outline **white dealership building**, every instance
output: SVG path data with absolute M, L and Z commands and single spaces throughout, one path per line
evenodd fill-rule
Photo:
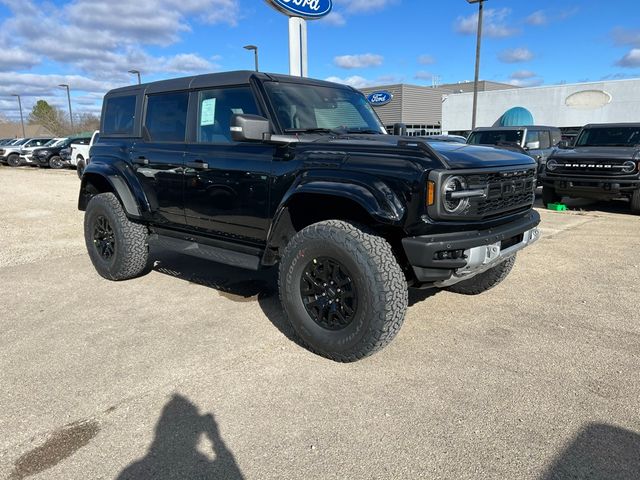
M 477 127 L 484 127 L 498 125 L 502 116 L 508 111 L 516 107 L 524 108 L 530 112 L 535 124 L 560 127 L 565 135 L 570 136 L 587 123 L 598 123 L 640 122 L 640 78 L 630 79 L 522 88 L 480 92 L 478 96 L 478 112 Z M 443 96 L 442 111 L 442 133 L 459 134 L 467 134 L 471 129 L 473 93 L 456 93 Z

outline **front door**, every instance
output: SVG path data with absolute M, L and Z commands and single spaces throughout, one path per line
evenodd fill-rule
M 184 171 L 187 147 L 185 138 L 189 96 L 189 92 L 173 92 L 148 96 L 146 110 L 144 140 L 135 143 L 130 153 L 136 175 L 140 181 L 148 199 L 152 213 L 160 224 L 184 226 L 186 222 L 184 211 Z
M 189 145 L 185 173 L 185 214 L 189 225 L 208 234 L 238 238 L 253 242 L 265 242 L 269 225 L 268 216 L 269 184 L 275 147 L 265 143 L 239 143 L 232 141 L 230 133 L 231 115 L 236 114 L 261 114 L 249 85 L 205 90 L 192 93 L 192 103 L 197 106 L 197 115 L 193 115 L 195 125 L 193 142 Z

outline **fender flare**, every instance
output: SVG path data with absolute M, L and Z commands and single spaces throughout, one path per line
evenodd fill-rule
M 93 158 L 90 164 L 86 166 L 82 179 L 78 207 L 81 211 L 85 209 L 89 199 L 85 193 L 86 185 L 90 182 L 92 178 L 99 177 L 110 185 L 111 189 L 118 198 L 128 217 L 136 219 L 142 219 L 149 210 L 146 198 L 142 189 L 138 184 L 138 182 L 135 176 L 126 174 L 126 169 L 116 167 L 122 167 L 127 165 L 118 165 L 124 162 L 109 163 L 101 162 L 99 158 Z
M 357 204 L 377 222 L 384 225 L 397 226 L 401 225 L 406 212 L 405 207 L 391 188 L 380 180 L 369 177 L 367 180 L 350 178 L 342 180 L 338 178 L 329 179 L 325 177 L 321 178 L 315 178 L 311 176 L 306 176 L 297 179 L 286 193 L 277 209 L 267 237 L 267 250 L 282 247 L 291 233 L 294 229 L 289 210 L 289 206 L 296 197 L 302 194 L 309 194 L 336 197 L 351 201 Z

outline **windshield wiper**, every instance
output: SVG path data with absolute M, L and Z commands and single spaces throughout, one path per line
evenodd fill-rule
M 284 130 L 284 133 L 327 133 L 340 135 L 344 133 L 344 131 L 326 128 L 290 128 Z
M 382 132 L 381 131 L 367 128 L 356 128 L 352 129 L 346 129 L 346 133 L 355 134 L 382 134 Z

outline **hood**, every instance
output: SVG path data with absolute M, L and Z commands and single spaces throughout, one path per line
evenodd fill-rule
M 595 161 L 600 160 L 628 160 L 633 159 L 640 151 L 640 147 L 575 147 L 572 149 L 559 149 L 554 151 L 552 156 L 559 159 L 570 158 L 576 158 L 587 159 Z
M 454 169 L 492 168 L 498 167 L 517 166 L 533 166 L 537 164 L 530 156 L 507 150 L 484 146 L 469 145 L 449 142 L 427 142 L 425 138 L 413 137 L 406 137 L 390 135 L 351 135 L 331 137 L 328 143 L 334 144 L 342 144 L 346 146 L 352 146 L 355 150 L 358 146 L 366 148 L 405 148 L 398 145 L 398 142 L 408 142 L 409 145 L 414 144 L 434 152 L 447 168 Z M 315 143 L 327 141 L 327 136 L 315 139 Z

